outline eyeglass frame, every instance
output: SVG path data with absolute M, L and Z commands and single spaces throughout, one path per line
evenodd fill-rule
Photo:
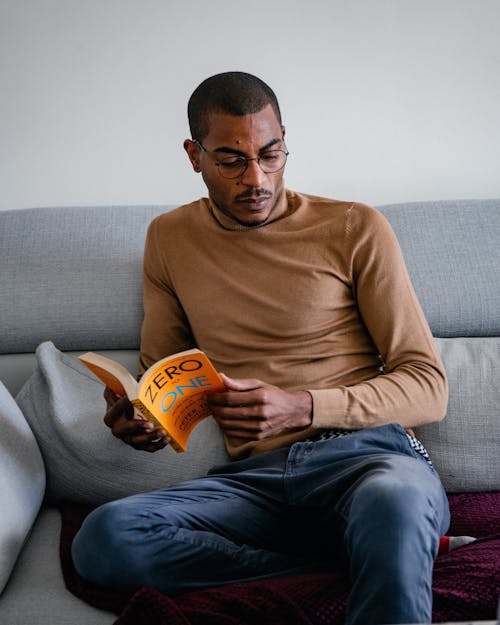
M 231 178 L 226 177 L 221 173 L 220 166 L 224 164 L 216 160 L 215 162 L 220 176 L 227 180 L 237 179 L 245 174 L 248 168 L 249 162 L 255 160 L 263 173 L 273 174 L 279 172 L 285 167 L 289 153 L 285 145 L 285 149 L 268 150 L 271 151 L 282 152 L 285 156 L 285 160 L 282 166 L 271 172 L 265 172 L 260 165 L 261 156 L 249 158 L 242 154 L 236 154 L 232 155 L 245 161 L 244 167 L 241 173 L 238 174 Z M 201 149 L 208 154 L 217 154 L 217 151 L 206 149 L 198 139 L 192 139 L 193 142 L 198 144 Z M 229 152 L 227 156 L 230 156 Z

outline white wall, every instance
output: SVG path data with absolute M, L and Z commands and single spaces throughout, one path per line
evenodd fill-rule
M 206 77 L 220 71 L 238 69 L 258 74 L 275 89 L 282 107 L 290 156 L 286 176 L 287 186 L 306 192 L 376 204 L 403 200 L 500 197 L 500 0 L 253 0 L 249 2 L 211 0 L 0 0 L 0 209 L 50 205 L 129 203 L 184 203 L 204 193 L 202 182 L 190 169 L 181 145 L 188 132 L 185 110 L 190 92 Z

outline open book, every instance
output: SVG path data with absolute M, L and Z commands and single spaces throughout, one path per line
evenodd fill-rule
M 155 422 L 166 430 L 171 439 L 171 446 L 178 452 L 185 451 L 190 433 L 197 424 L 210 414 L 206 398 L 207 392 L 220 392 L 225 390 L 224 384 L 208 357 L 198 349 L 191 349 L 167 357 L 155 363 L 146 371 L 138 383 L 124 366 L 109 358 L 93 352 L 84 353 L 79 358 L 99 379 L 119 396 L 127 395 L 131 402 L 144 417 Z

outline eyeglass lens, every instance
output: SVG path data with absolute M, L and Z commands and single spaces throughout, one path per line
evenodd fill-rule
M 226 178 L 235 178 L 241 176 L 247 169 L 249 161 L 256 160 L 261 169 L 264 173 L 275 173 L 284 167 L 287 159 L 287 153 L 282 150 L 271 150 L 266 152 L 259 157 L 254 159 L 248 159 L 242 156 L 232 156 L 218 160 L 217 164 L 220 174 Z

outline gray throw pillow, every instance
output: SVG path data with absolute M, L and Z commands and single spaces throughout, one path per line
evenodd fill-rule
M 37 367 L 17 396 L 17 400 L 36 437 L 44 459 L 47 472 L 47 499 L 51 502 L 69 500 L 84 503 L 96 504 L 133 494 L 162 488 L 205 474 L 211 466 L 229 461 L 220 429 L 210 417 L 197 426 L 190 437 L 187 452 L 178 454 L 168 447 L 151 454 L 131 448 L 114 437 L 102 421 L 106 406 L 103 397 L 104 386 L 75 357 L 61 352 L 50 342 L 44 342 L 37 349 Z
M 21 411 L 4 385 L 0 382 L 0 506 L 1 513 L 0 532 L 0 593 L 3 591 L 22 547 L 31 529 L 40 508 L 45 489 L 45 470 L 40 452 L 34 436 Z
M 435 339 L 442 357 L 449 381 L 449 402 L 446 416 L 443 421 L 417 428 L 417 435 L 426 447 L 447 491 L 452 492 L 476 492 L 500 490 L 500 337 L 482 338 L 459 338 Z

